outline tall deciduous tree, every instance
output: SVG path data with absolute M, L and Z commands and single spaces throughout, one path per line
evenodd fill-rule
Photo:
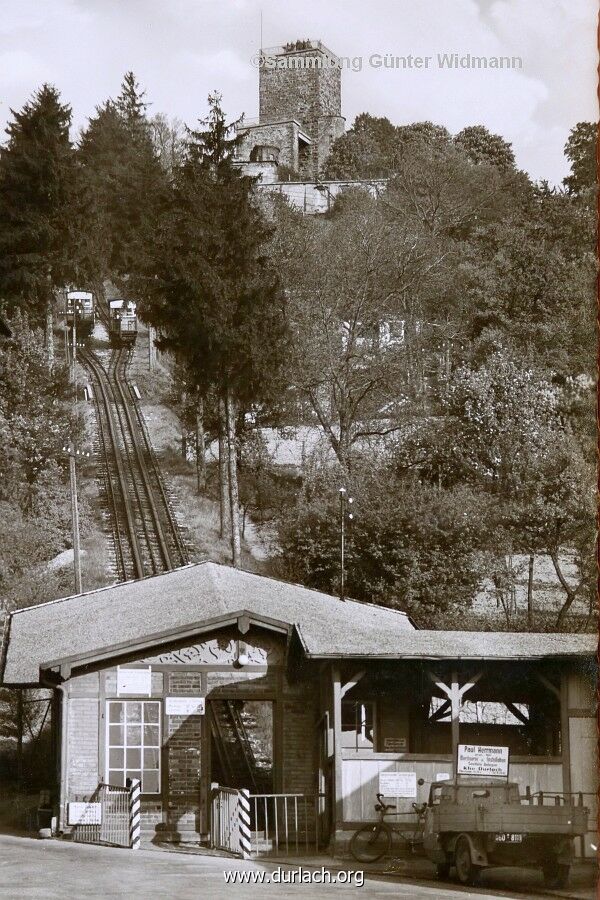
M 471 161 L 477 164 L 484 162 L 495 166 L 502 170 L 507 170 L 514 167 L 515 159 L 511 144 L 498 135 L 490 133 L 485 126 L 469 126 L 460 131 L 454 138 L 454 143 L 466 152 Z
M 0 151 L 0 295 L 12 309 L 18 308 L 27 313 L 39 325 L 45 318 L 47 347 L 50 363 L 53 359 L 52 316 L 55 292 L 64 285 L 71 271 L 68 237 L 69 206 L 73 175 L 73 150 L 69 135 L 72 109 L 61 101 L 59 92 L 52 85 L 44 84 L 18 113 L 11 109 L 12 119 L 7 128 L 8 142 Z

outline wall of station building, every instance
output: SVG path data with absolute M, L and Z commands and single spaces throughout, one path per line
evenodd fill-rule
M 315 672 L 309 671 L 299 680 L 291 682 L 285 671 L 285 637 L 252 628 L 249 634 L 239 635 L 231 629 L 187 645 L 128 662 L 124 668 L 138 670 L 151 667 L 151 693 L 144 696 L 119 692 L 117 688 L 117 666 L 109 666 L 95 672 L 71 678 L 67 683 L 68 711 L 64 801 L 90 801 L 100 782 L 115 783 L 109 762 L 109 703 L 131 701 L 138 710 L 136 702 L 156 702 L 160 721 L 160 790 L 156 793 L 142 792 L 142 826 L 146 833 L 155 833 L 165 839 L 196 840 L 206 836 L 209 826 L 210 785 L 211 781 L 209 710 L 211 701 L 221 699 L 267 700 L 273 704 L 273 787 L 275 792 L 314 795 L 317 790 L 317 747 L 316 728 L 319 715 L 319 690 Z M 166 699 L 205 697 L 206 711 L 204 715 L 167 715 Z M 243 640 L 249 663 L 242 668 L 234 667 L 239 640 Z

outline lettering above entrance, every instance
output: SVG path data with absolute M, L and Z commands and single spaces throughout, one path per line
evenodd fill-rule
M 167 651 L 152 657 L 144 658 L 143 663 L 155 665 L 233 665 L 239 657 L 239 643 L 243 643 L 243 652 L 247 659 L 246 665 L 268 666 L 282 664 L 284 659 L 284 648 L 281 643 L 267 635 L 261 635 L 260 638 L 254 638 L 250 641 L 229 636 L 221 638 L 216 637 L 181 648 Z

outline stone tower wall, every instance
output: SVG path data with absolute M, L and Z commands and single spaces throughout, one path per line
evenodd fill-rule
M 317 42 L 311 42 L 312 46 L 305 50 L 291 50 L 287 52 L 281 47 L 277 52 L 265 51 L 265 55 L 271 60 L 286 60 L 288 67 L 261 67 L 259 78 L 259 105 L 261 125 L 288 119 L 297 120 L 313 142 L 306 159 L 301 161 L 299 167 L 306 177 L 317 177 L 322 168 L 332 142 L 344 132 L 344 119 L 341 115 L 341 69 L 339 65 L 329 65 L 327 59 L 335 61 L 337 57 Z M 293 59 L 321 60 L 321 67 L 304 65 L 293 67 Z M 295 155 L 289 152 L 284 155 Z

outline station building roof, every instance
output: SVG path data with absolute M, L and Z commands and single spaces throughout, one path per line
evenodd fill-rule
M 266 624 L 296 635 L 307 658 L 336 660 L 341 658 L 506 660 L 580 657 L 596 655 L 596 637 L 588 634 L 539 634 L 417 630 L 410 617 L 401 611 L 352 600 L 345 600 L 300 586 L 210 562 L 188 565 L 157 576 L 123 583 L 16 611 L 10 615 L 2 681 L 6 684 L 39 684 L 40 670 L 59 660 L 106 659 L 124 654 L 128 648 L 159 646 L 244 618 L 251 624 Z

